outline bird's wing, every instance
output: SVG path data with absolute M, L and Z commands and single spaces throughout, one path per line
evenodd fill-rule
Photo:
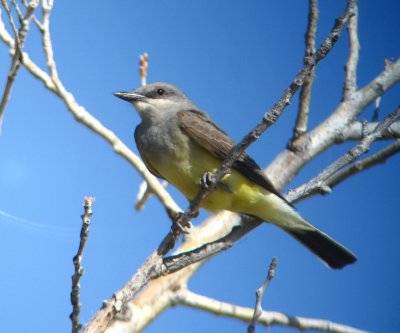
M 144 151 L 144 150 L 141 144 L 141 140 L 138 139 L 138 130 L 140 125 L 136 127 L 134 134 L 136 144 L 142 159 L 148 170 L 155 176 L 159 178 L 164 179 L 156 169 L 152 166 L 150 162 L 146 157 Z
M 221 128 L 208 118 L 206 114 L 200 111 L 194 110 L 187 110 L 178 112 L 178 126 L 202 147 L 210 152 L 222 161 L 226 159 L 231 149 L 234 147 L 235 143 Z M 253 182 L 281 198 L 286 202 L 287 201 L 275 188 L 268 178 L 263 173 L 261 169 L 255 161 L 246 153 L 242 153 L 233 164 L 233 168 Z

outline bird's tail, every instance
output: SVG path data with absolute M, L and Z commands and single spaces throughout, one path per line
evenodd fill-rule
M 330 267 L 334 269 L 339 269 L 349 264 L 353 263 L 357 260 L 353 253 L 321 231 L 314 227 L 313 230 L 308 230 L 283 229 L 288 233 L 315 254 Z
M 308 222 L 288 203 L 283 199 L 275 195 L 270 194 L 263 197 L 264 201 L 257 206 L 257 210 L 252 214 L 260 217 L 266 221 L 273 223 L 287 232 L 315 254 L 330 267 L 334 269 L 339 269 L 349 264 L 353 263 L 357 260 L 353 253 Z M 265 209 L 266 206 L 270 209 Z

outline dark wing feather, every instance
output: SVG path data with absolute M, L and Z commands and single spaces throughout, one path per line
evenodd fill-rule
M 178 121 L 179 127 L 201 146 L 210 152 L 222 161 L 226 159 L 231 149 L 234 147 L 235 143 L 221 128 L 208 118 L 206 114 L 201 111 L 195 110 L 187 110 L 178 112 Z M 242 153 L 237 159 L 232 167 L 253 182 L 259 185 L 270 192 L 278 196 L 287 202 L 275 188 L 268 178 L 263 173 L 261 169 L 255 161 L 246 153 Z
M 155 168 L 154 168 L 146 157 L 144 153 L 144 150 L 141 145 L 141 142 L 138 137 L 138 130 L 140 126 L 141 125 L 138 125 L 135 130 L 134 135 L 136 144 L 142 159 L 148 170 L 155 176 L 159 178 L 164 179 Z

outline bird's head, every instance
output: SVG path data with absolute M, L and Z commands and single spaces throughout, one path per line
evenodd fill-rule
M 143 120 L 150 119 L 157 119 L 159 120 L 172 113 L 176 113 L 182 110 L 198 109 L 187 96 L 178 88 L 170 84 L 159 82 L 147 85 L 130 92 L 115 92 L 114 95 L 133 104 Z

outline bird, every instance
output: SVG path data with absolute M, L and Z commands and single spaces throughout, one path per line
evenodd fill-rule
M 178 189 L 189 201 L 194 199 L 200 189 L 200 185 L 204 175 L 215 172 L 221 165 L 235 144 L 228 134 L 211 119 L 208 114 L 197 107 L 185 93 L 175 86 L 167 83 L 157 82 L 140 87 L 134 91 L 115 92 L 114 95 L 132 104 L 141 118 L 141 123 L 136 127 L 134 135 L 137 147 L 144 163 L 152 174 L 167 181 Z M 255 216 L 278 227 L 296 239 L 317 256 L 332 269 L 339 269 L 358 260 L 353 253 L 303 218 L 297 211 L 276 189 L 253 158 L 244 152 L 235 161 L 229 173 L 223 177 L 215 191 L 211 191 L 202 202 L 201 207 L 212 212 L 224 210 Z

